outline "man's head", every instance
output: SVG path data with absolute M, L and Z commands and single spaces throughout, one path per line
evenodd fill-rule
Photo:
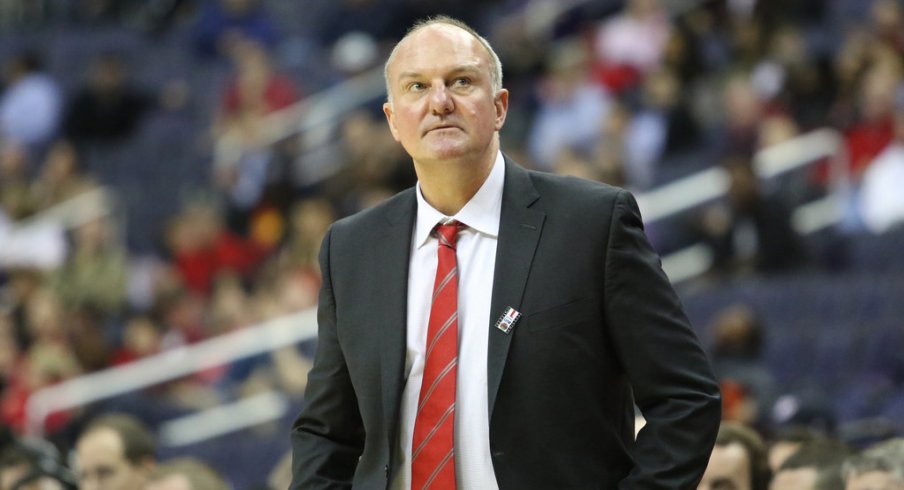
M 156 463 L 156 445 L 154 437 L 142 423 L 133 417 L 122 414 L 111 414 L 99 418 L 90 423 L 76 441 L 76 464 L 80 490 L 131 490 L 142 488 L 146 481 L 148 474 Z
M 752 430 L 740 424 L 727 422 L 720 427 L 714 448 L 711 454 L 708 466 L 699 485 L 697 490 L 765 490 L 769 476 L 766 458 L 765 447 L 760 437 Z
M 163 463 L 153 470 L 149 477 L 144 490 L 228 490 L 228 486 L 220 475 L 209 466 L 198 460 L 191 458 L 180 458 Z
M 495 153 L 498 148 L 498 132 L 503 126 L 508 106 L 508 92 L 501 88 L 502 74 L 500 61 L 487 42 L 468 26 L 450 17 L 436 17 L 416 24 L 396 46 L 387 61 L 384 70 L 387 87 L 387 101 L 384 105 L 384 111 L 393 136 L 418 164 L 439 161 L 478 159 Z
M 390 67 L 404 41 L 409 37 L 425 27 L 442 24 L 457 27 L 465 31 L 475 38 L 486 51 L 488 57 L 491 64 L 490 69 L 490 80 L 493 93 L 495 93 L 502 89 L 503 75 L 502 65 L 500 59 L 487 40 L 472 28 L 465 23 L 451 17 L 440 15 L 423 20 L 416 23 L 411 27 L 403 38 L 397 43 L 384 64 L 384 80 L 386 85 L 387 97 L 387 101 L 392 103 L 392 94 L 390 76 Z
M 843 463 L 842 472 L 845 483 L 845 490 L 904 490 L 904 438 L 896 438 L 878 444 L 867 449 L 860 455 L 849 458 Z
M 771 438 L 771 443 L 768 449 L 768 460 L 771 473 L 777 473 L 779 469 L 786 460 L 800 449 L 804 445 L 823 437 L 809 428 L 796 426 L 783 429 Z
M 816 440 L 805 444 L 785 461 L 775 475 L 770 486 L 770 490 L 843 490 L 844 486 L 841 476 L 841 464 L 850 453 L 850 449 L 843 444 L 830 440 Z
M 886 457 L 865 454 L 847 458 L 842 467 L 842 472 L 845 484 L 844 490 L 904 490 L 904 464 L 896 462 Z

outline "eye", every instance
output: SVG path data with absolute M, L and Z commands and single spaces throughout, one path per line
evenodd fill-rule
M 456 87 L 467 87 L 471 86 L 472 82 L 470 78 L 464 77 L 458 77 L 460 78 L 456 78 L 453 82 L 453 86 Z
M 411 92 L 418 92 L 422 91 L 425 87 L 424 83 L 418 82 L 410 82 L 406 87 L 406 91 Z

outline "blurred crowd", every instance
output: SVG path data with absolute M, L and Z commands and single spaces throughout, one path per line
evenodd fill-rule
M 328 133 L 327 167 L 311 172 L 310 135 L 289 132 L 270 141 L 289 124 L 279 116 L 318 93 L 381 66 L 388 49 L 414 19 L 439 12 L 457 16 L 481 30 L 500 53 L 511 104 L 502 149 L 527 167 L 611 183 L 641 193 L 702 169 L 724 167 L 729 181 L 728 197 L 648 228 L 651 240 L 663 254 L 702 241 L 714 258 L 706 277 L 715 282 L 839 266 L 837 254 L 810 245 L 790 219 L 794 207 L 833 192 L 843 199 L 839 234 L 884 234 L 904 224 L 904 9 L 900 0 L 745 0 L 575 2 L 571 7 L 539 0 L 377 0 L 305 1 L 301 10 L 268 0 L 52 1 L 6 0 L 0 2 L 0 35 L 10 39 L 27 30 L 79 29 L 82 35 L 113 24 L 143 38 L 177 40 L 179 65 L 187 71 L 222 74 L 210 85 L 192 84 L 190 73 L 170 73 L 150 84 L 134 75 L 156 60 L 133 59 L 113 45 L 98 50 L 79 73 L 61 73 L 45 62 L 52 54 L 33 48 L 2 52 L 3 82 L 0 94 L 0 424 L 22 433 L 28 396 L 42 387 L 234 331 L 316 305 L 319 283 L 318 248 L 330 222 L 372 205 L 415 182 L 412 166 L 385 127 L 378 99 L 342 114 Z M 116 204 L 91 206 L 73 215 L 74 203 L 102 191 L 122 192 L 97 155 L 118 151 L 130 152 L 150 119 L 169 116 L 190 121 L 191 147 L 204 160 L 206 180 L 170 195 L 178 211 L 163 217 L 154 243 L 135 251 Z M 760 431 L 740 438 L 766 437 L 772 451 L 785 443 L 769 415 L 781 397 L 759 356 L 756 323 L 742 307 L 713 319 L 713 363 L 725 381 L 726 417 Z M 168 413 L 182 413 L 273 388 L 300 400 L 308 361 L 303 348 L 291 348 L 156 386 L 148 398 Z M 757 153 L 822 127 L 840 134 L 842 168 L 826 157 L 776 185 L 758 179 L 754 165 Z M 833 474 L 851 490 L 858 475 L 887 469 L 903 486 L 900 445 L 895 465 L 885 464 L 890 449 L 859 451 L 832 446 Z M 61 447 L 73 447 L 90 414 L 79 410 L 52 414 L 43 430 Z M 0 468 L 3 477 L 19 460 L 12 448 Z M 786 470 L 772 463 L 776 482 Z

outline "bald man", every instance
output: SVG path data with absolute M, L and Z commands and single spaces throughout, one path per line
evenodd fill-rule
M 413 159 L 418 185 L 364 212 L 333 224 L 322 245 L 318 349 L 306 390 L 306 405 L 292 427 L 294 489 L 447 489 L 694 489 L 703 472 L 718 428 L 721 407 L 718 388 L 700 345 L 643 231 L 635 200 L 627 192 L 599 183 L 527 171 L 501 153 L 499 137 L 508 109 L 508 91 L 502 87 L 502 67 L 488 42 L 466 25 L 446 16 L 419 23 L 398 43 L 385 65 L 388 98 L 383 108 L 391 133 Z M 634 437 L 634 403 L 645 417 L 646 426 Z

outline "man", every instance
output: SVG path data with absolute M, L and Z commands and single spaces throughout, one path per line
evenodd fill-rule
M 144 425 L 134 417 L 123 414 L 108 414 L 92 421 L 77 439 L 75 451 L 77 476 L 80 490 L 133 490 L 143 488 L 150 472 L 156 464 L 156 443 L 154 437 Z
M 413 159 L 419 184 L 372 209 L 335 223 L 323 241 L 320 258 L 323 277 L 318 313 L 319 344 L 306 393 L 306 405 L 293 426 L 293 488 L 563 489 L 568 488 L 693 489 L 702 474 L 718 428 L 721 402 L 708 363 L 646 238 L 634 200 L 625 192 L 600 184 L 525 171 L 500 153 L 498 133 L 505 121 L 509 94 L 501 86 L 501 65 L 487 42 L 466 25 L 442 16 L 417 25 L 398 44 L 385 65 L 389 99 L 383 107 L 391 132 Z M 635 441 L 633 427 L 635 401 L 648 422 Z
M 697 490 L 766 490 L 769 479 L 769 472 L 765 446 L 762 440 L 756 432 L 738 423 L 725 422 L 719 429 L 714 448 L 709 460 L 708 465 Z

